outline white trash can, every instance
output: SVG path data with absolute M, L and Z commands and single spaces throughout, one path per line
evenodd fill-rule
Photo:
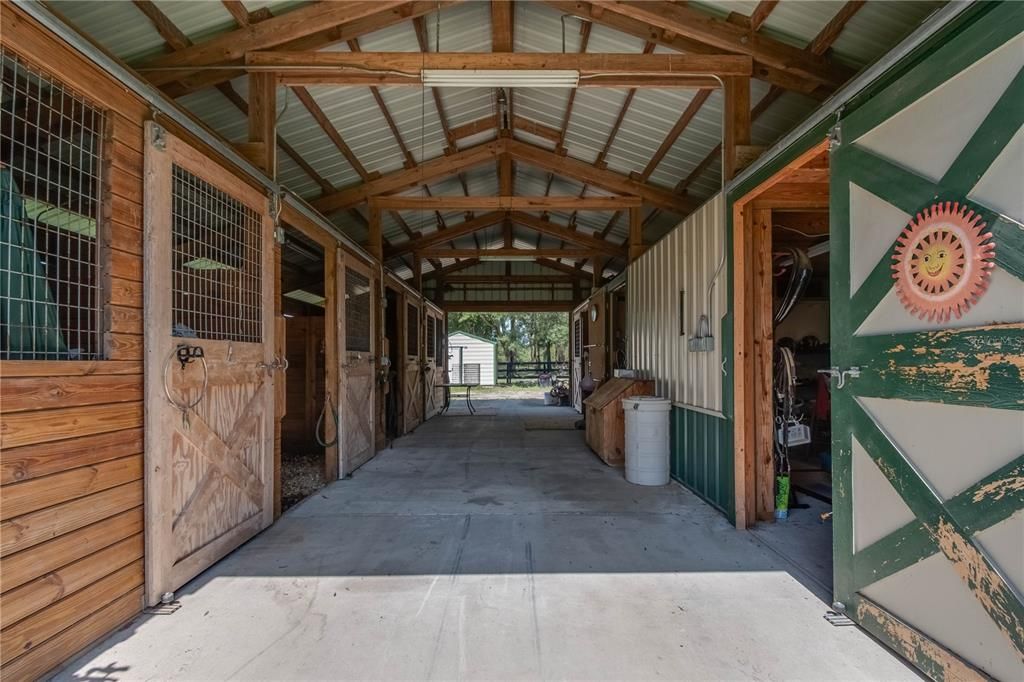
M 671 407 L 671 400 L 652 396 L 638 396 L 622 399 L 622 404 L 625 414 L 625 476 L 627 481 L 640 485 L 657 486 L 669 484 L 670 479 L 669 446 L 669 418 Z

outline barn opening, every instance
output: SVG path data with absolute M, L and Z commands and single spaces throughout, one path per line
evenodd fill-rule
M 898 655 L 933 678 L 1019 678 L 1024 632 L 1021 489 L 1022 219 L 1022 4 L 1007 2 L 579 2 L 300 2 L 0 2 L 0 612 L 0 676 L 21 681 L 55 674 L 62 678 L 653 678 L 846 677 L 914 679 Z M 628 478 L 625 405 L 658 397 L 658 483 L 640 486 Z M 905 231 L 937 237 L 935 275 L 900 246 Z M 520 320 L 518 333 L 462 326 L 459 316 L 497 312 Z M 553 315 L 564 335 L 534 344 L 523 319 Z M 955 305 L 935 300 L 928 288 L 957 289 Z
M 827 143 L 819 144 L 777 172 L 734 203 L 734 241 L 737 251 L 737 319 L 744 321 L 737 331 L 737 365 L 753 382 L 741 385 L 736 402 L 750 411 L 748 420 L 737 422 L 737 442 L 748 442 L 740 485 L 747 509 L 742 513 L 761 538 L 779 551 L 795 557 L 812 578 L 830 591 L 832 586 L 832 476 L 831 395 L 834 388 L 830 344 L 829 239 L 829 156 Z
M 327 480 L 328 450 L 337 445 L 337 435 L 340 431 L 337 396 L 328 390 L 327 353 L 328 336 L 325 325 L 327 273 L 323 247 L 294 228 L 286 228 L 284 242 L 281 249 L 281 315 L 283 319 L 285 358 L 287 364 L 281 435 L 280 480 L 282 510 L 286 510 L 325 485 Z

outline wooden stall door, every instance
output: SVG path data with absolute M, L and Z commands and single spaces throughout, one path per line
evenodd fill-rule
M 339 472 L 341 477 L 349 475 L 372 458 L 375 452 L 375 424 L 376 410 L 374 350 L 376 298 L 373 285 L 374 281 L 368 269 L 353 261 L 345 261 L 338 269 L 339 304 L 343 309 L 338 311 L 338 319 L 343 321 L 343 329 L 338 342 L 343 345 L 338 355 L 343 359 L 340 380 L 339 395 L 343 396 L 341 412 L 342 426 Z
M 404 333 L 404 369 L 405 373 L 404 390 L 404 425 L 403 432 L 408 433 L 415 429 L 423 420 L 423 390 L 424 378 L 423 363 L 420 355 L 421 349 L 420 337 L 422 331 L 420 321 L 421 312 L 419 301 L 408 299 L 406 303 Z
M 835 597 L 853 619 L 935 679 L 1020 679 L 1024 671 L 1024 563 L 1024 391 L 1024 246 L 1020 170 L 1024 157 L 1024 36 L 1019 34 L 1024 8 L 1005 6 L 991 12 L 1003 20 L 975 24 L 843 121 L 840 146 L 831 155 L 831 259 L 832 359 L 843 379 L 832 381 L 833 456 L 836 497 L 834 529 Z M 956 125 L 940 113 L 956 109 Z
M 273 521 L 274 381 L 280 374 L 274 355 L 274 266 L 273 229 L 264 196 L 152 122 L 146 125 L 145 184 L 146 504 L 146 601 L 151 605 L 172 592 Z
M 430 308 L 426 308 L 425 337 L 425 346 L 424 391 L 425 397 L 424 420 L 429 419 L 437 415 L 443 407 L 443 389 L 438 387 L 443 381 L 443 376 L 447 351 L 443 317 Z

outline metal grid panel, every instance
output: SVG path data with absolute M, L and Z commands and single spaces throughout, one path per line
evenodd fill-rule
M 100 358 L 100 279 L 97 236 L 103 197 L 101 178 L 106 115 L 79 94 L 21 60 L 18 56 L 0 47 L 2 74 L 0 81 L 0 303 L 0 358 L 61 360 Z
M 427 318 L 426 341 L 426 354 L 429 359 L 434 359 L 436 350 L 437 341 L 436 337 L 437 329 L 436 319 L 432 316 L 428 315 Z
M 178 165 L 173 166 L 172 248 L 173 298 L 172 315 L 174 336 L 251 343 L 262 343 L 262 218 L 257 212 L 221 190 Z
M 370 280 L 359 272 L 346 268 L 345 274 L 346 294 L 345 306 L 346 322 L 345 330 L 346 334 L 346 350 L 350 352 L 371 352 L 371 295 Z

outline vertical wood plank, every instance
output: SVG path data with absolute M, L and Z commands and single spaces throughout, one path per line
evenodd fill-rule
M 772 250 L 772 209 L 752 209 L 751 234 L 753 245 L 752 275 L 753 279 L 753 359 L 755 384 L 753 393 L 755 433 L 755 451 L 756 518 L 761 521 L 772 521 L 774 516 L 773 385 L 773 331 Z
M 329 397 L 328 413 L 325 417 L 325 434 L 326 442 L 334 444 L 325 449 L 324 473 L 326 482 L 338 479 L 339 464 L 338 455 L 340 447 L 340 409 L 341 395 L 336 393 L 333 387 L 338 385 L 339 364 L 338 345 L 337 340 L 339 331 L 337 298 L 339 293 L 336 285 L 338 272 L 337 248 L 325 248 L 323 252 L 325 269 L 324 280 L 325 302 L 324 312 L 325 318 L 323 343 L 324 347 L 325 362 L 324 373 L 325 399 Z
M 742 530 L 753 524 L 755 519 L 753 454 L 755 449 L 754 440 L 755 436 L 752 394 L 754 387 L 753 348 L 753 321 L 752 280 L 749 270 L 751 266 L 752 246 L 750 238 L 752 219 L 750 212 L 740 205 L 735 205 L 733 220 L 734 318 L 734 454 L 735 518 L 736 527 Z
M 642 207 L 631 207 L 629 210 L 629 261 L 633 262 L 643 254 L 644 250 L 642 222 Z
M 171 348 L 171 330 L 172 285 L 170 269 L 166 264 L 172 241 L 172 179 L 170 154 L 161 146 L 153 143 L 157 135 L 168 135 L 155 122 L 147 122 L 145 126 L 145 197 L 143 218 L 146 273 L 144 285 L 144 306 L 147 317 L 145 328 L 145 462 L 145 559 L 146 573 L 145 600 L 147 605 L 158 604 L 161 594 L 170 590 L 170 568 L 173 563 L 171 525 L 172 504 L 167 474 L 171 471 L 170 449 L 164 439 L 167 429 L 168 412 L 162 390 L 163 363 Z M 153 266 L 158 263 L 165 263 L 164 267 Z
M 276 85 L 275 74 L 268 72 L 254 72 L 249 74 L 249 100 L 248 139 L 250 144 L 251 160 L 262 170 L 272 177 L 275 177 L 276 161 L 276 138 L 275 133 L 276 113 Z
M 367 248 L 371 255 L 379 262 L 383 262 L 383 237 L 381 219 L 381 209 L 371 200 L 369 203 L 369 214 L 368 218 L 369 224 L 368 241 Z

